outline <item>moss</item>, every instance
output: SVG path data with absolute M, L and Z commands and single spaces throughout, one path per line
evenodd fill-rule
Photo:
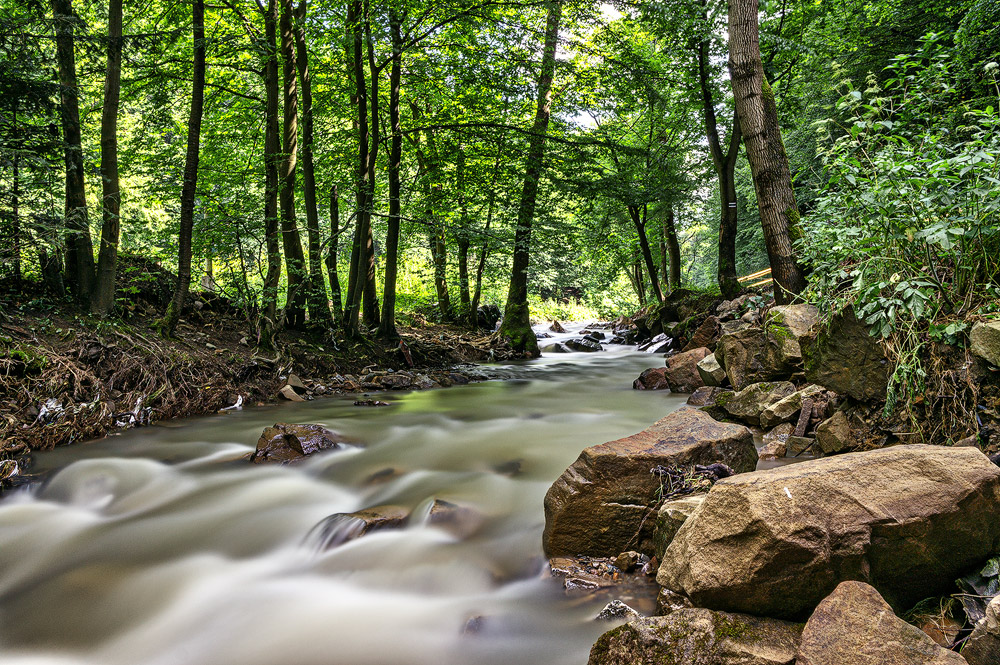
M 796 207 L 790 207 L 786 212 L 790 239 L 794 242 L 803 239 L 805 235 L 801 225 L 800 215 Z

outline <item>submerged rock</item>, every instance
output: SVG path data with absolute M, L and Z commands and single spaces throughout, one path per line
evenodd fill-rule
M 659 479 L 650 472 L 656 466 L 707 464 L 721 461 L 739 472 L 753 470 L 757 458 L 751 431 L 740 425 L 718 422 L 697 409 L 682 408 L 670 414 L 645 430 L 634 435 L 585 449 L 578 458 L 549 489 L 544 500 L 546 523 L 542 544 L 548 555 L 585 554 L 596 556 L 616 556 L 630 545 L 641 551 L 650 551 L 654 520 L 650 512 L 660 489 Z
M 603 634 L 592 647 L 587 665 L 792 665 L 801 632 L 801 626 L 777 620 L 691 608 L 676 609 L 666 616 L 638 619 Z
M 258 441 L 255 452 L 250 455 L 249 460 L 255 464 L 266 463 L 283 463 L 296 462 L 318 451 L 341 448 L 347 441 L 338 434 L 318 425 L 304 425 L 284 423 L 277 423 L 273 426 L 264 429 Z
M 657 578 L 659 584 L 683 592 L 697 605 L 723 610 L 794 619 L 803 618 L 843 580 L 869 581 L 896 609 L 906 609 L 924 598 L 949 590 L 957 577 L 1000 549 L 1000 470 L 976 449 L 908 444 L 864 453 L 851 453 L 725 479 L 715 484 L 698 511 L 684 523 L 665 553 Z
M 337 513 L 326 518 L 313 529 L 319 549 L 330 549 L 361 537 L 375 531 L 404 527 L 409 519 L 409 512 L 405 507 L 394 505 L 381 505 L 350 513 Z
M 795 661 L 796 665 L 964 665 L 967 661 L 956 653 L 940 647 L 922 631 L 895 616 L 891 608 L 873 587 L 861 582 L 849 581 L 842 583 L 820 603 L 805 625 Z

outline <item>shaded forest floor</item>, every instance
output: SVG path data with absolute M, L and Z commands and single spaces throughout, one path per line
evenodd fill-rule
M 21 475 L 30 465 L 30 452 L 101 437 L 114 431 L 175 418 L 213 413 L 239 401 L 246 406 L 287 399 L 307 399 L 336 393 L 431 388 L 490 377 L 482 371 L 462 364 L 507 360 L 515 355 L 488 332 L 432 323 L 398 328 L 406 350 L 397 343 L 368 337 L 346 340 L 310 331 L 283 331 L 273 352 L 254 348 L 250 324 L 240 314 L 203 308 L 184 315 L 174 338 L 164 340 L 150 327 L 157 315 L 155 307 L 137 307 L 126 320 L 104 321 L 78 313 L 73 307 L 39 298 L 20 305 L 11 297 L 0 296 L 0 466 L 0 480 L 15 481 L 13 459 Z

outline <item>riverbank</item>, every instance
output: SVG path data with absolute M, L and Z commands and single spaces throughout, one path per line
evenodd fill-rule
M 186 315 L 173 338 L 163 339 L 153 330 L 154 312 L 137 312 L 127 320 L 98 320 L 67 308 L 43 304 L 4 308 L 5 316 L 0 321 L 0 471 L 4 485 L 16 484 L 27 477 L 33 451 L 99 438 L 121 430 L 162 421 L 284 400 L 301 401 L 338 393 L 432 388 L 488 378 L 482 371 L 468 364 L 509 359 L 515 355 L 488 332 L 431 323 L 399 327 L 401 343 L 364 337 L 348 341 L 313 331 L 282 331 L 272 351 L 256 349 L 251 329 L 244 319 L 230 312 L 203 307 Z

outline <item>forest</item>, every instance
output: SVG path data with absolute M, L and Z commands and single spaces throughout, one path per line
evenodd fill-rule
M 1000 0 L 607 0 L 0 0 L 0 660 L 18 665 L 275 665 L 610 665 L 654 663 L 697 665 L 992 665 L 1000 662 L 1000 167 Z

